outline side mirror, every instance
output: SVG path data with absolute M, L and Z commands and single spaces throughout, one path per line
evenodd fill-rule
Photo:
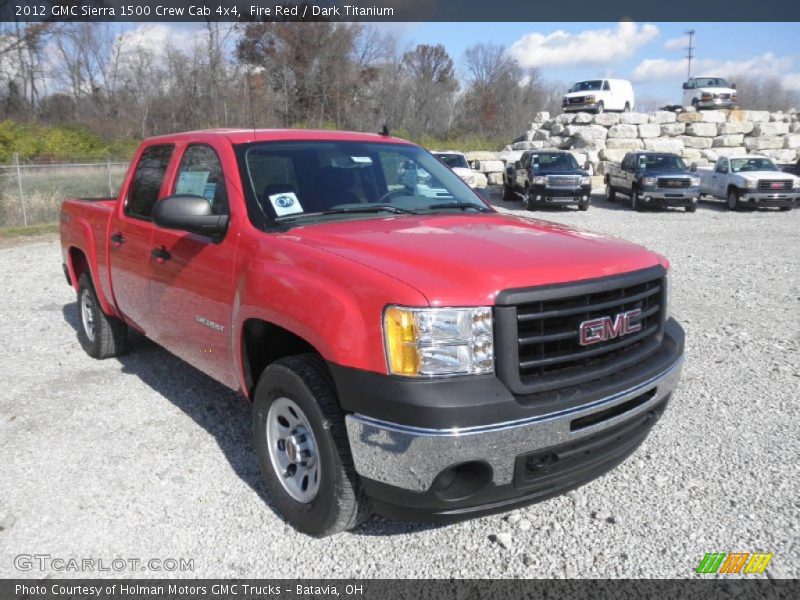
M 694 163 L 691 163 L 690 169 L 692 172 L 696 172 L 698 168 L 698 166 L 696 162 L 692 162 Z
M 515 169 L 521 169 L 521 161 L 517 160 L 519 161 L 515 161 L 514 166 Z
M 682 86 L 682 87 L 684 90 L 689 89 L 688 84 L 687 82 L 684 82 Z
M 731 84 L 731 89 L 737 89 L 737 85 L 734 83 Z
M 192 195 L 173 195 L 155 203 L 153 211 L 153 223 L 162 228 L 179 230 L 211 237 L 221 235 L 227 227 L 229 219 L 228 215 L 214 215 L 209 202 L 206 198 Z
M 591 164 L 588 160 L 584 162 L 583 169 L 586 171 L 590 171 L 591 169 Z

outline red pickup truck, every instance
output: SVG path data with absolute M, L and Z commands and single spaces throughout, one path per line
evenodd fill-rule
M 382 135 L 305 130 L 215 130 L 156 137 L 141 143 L 117 199 L 65 200 L 61 220 L 64 272 L 78 297 L 80 343 L 90 356 L 103 359 L 125 352 L 127 328 L 135 329 L 253 402 L 254 443 L 274 506 L 299 530 L 318 537 L 351 528 L 373 511 L 404 519 L 445 521 L 504 510 L 554 496 L 605 473 L 633 453 L 662 413 L 679 379 L 684 347 L 683 330 L 667 313 L 667 260 L 637 245 L 497 212 L 426 150 L 403 140 Z

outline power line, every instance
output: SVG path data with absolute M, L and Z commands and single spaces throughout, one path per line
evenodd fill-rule
M 694 51 L 697 47 L 693 45 L 693 40 L 695 33 L 695 29 L 685 30 L 685 33 L 688 37 L 688 45 L 684 48 L 686 52 L 685 57 L 687 60 L 687 79 L 691 78 L 691 68 L 692 60 L 695 56 Z

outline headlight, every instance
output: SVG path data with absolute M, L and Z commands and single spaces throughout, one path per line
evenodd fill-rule
M 595 102 L 595 95 L 589 95 L 585 96 L 585 102 L 590 103 Z
M 580 182 L 581 185 L 590 185 L 591 183 L 591 177 L 589 176 L 582 176 Z
M 643 184 L 647 186 L 651 186 L 656 184 L 656 177 L 643 177 L 641 180 Z
M 470 175 L 464 177 L 464 181 L 470 185 L 474 183 L 474 176 Z
M 536 185 L 545 185 L 546 183 L 546 176 L 535 176 L 533 179 L 533 183 Z
M 797 177 L 794 181 L 794 186 L 793 184 L 794 189 L 800 189 L 800 179 L 797 179 Z
M 389 373 L 406 376 L 425 376 L 492 373 L 494 369 L 493 331 L 492 311 L 490 307 L 460 308 L 412 308 L 389 306 L 384 313 L 383 334 Z
M 755 189 L 757 186 L 757 181 L 753 180 L 744 180 L 744 185 L 742 186 L 746 189 Z
M 700 178 L 698 177 L 695 177 L 691 178 L 691 185 L 692 187 L 696 187 L 700 186 Z

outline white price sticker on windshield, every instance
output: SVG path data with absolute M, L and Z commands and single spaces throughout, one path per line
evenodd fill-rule
M 300 213 L 304 212 L 302 207 L 294 192 L 283 192 L 276 194 L 270 195 L 269 199 L 277 216 L 282 216 Z
M 351 158 L 354 163 L 365 164 L 372 164 L 373 161 L 372 161 L 371 157 L 365 156 L 367 157 L 357 156 L 351 156 Z

